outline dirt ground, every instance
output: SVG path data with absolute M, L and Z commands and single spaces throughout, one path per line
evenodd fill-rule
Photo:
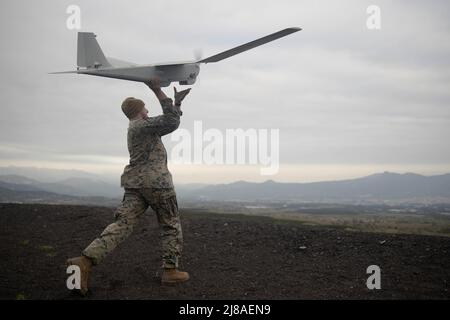
M 181 209 L 185 244 L 182 268 L 190 273 L 191 278 L 187 283 L 173 286 L 162 286 L 159 281 L 160 267 L 160 247 L 158 226 L 154 213 L 150 210 L 145 214 L 131 237 L 122 244 L 100 265 L 94 268 L 90 281 L 91 293 L 87 299 L 450 299 L 450 238 L 433 236 L 400 235 L 352 232 L 337 228 L 310 226 L 267 218 L 232 215 L 197 214 Z M 112 221 L 114 209 L 100 207 L 0 204 L 0 299 L 83 299 L 66 289 L 65 259 L 77 255 Z M 381 269 L 381 290 L 369 290 L 366 286 L 366 270 L 369 265 L 378 265 Z

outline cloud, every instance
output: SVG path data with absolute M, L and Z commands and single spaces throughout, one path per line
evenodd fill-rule
M 188 4 L 181 1 L 75 1 L 2 1 L 0 13 L 0 33 L 4 43 L 0 56 L 0 95 L 2 99 L 2 116 L 0 120 L 0 149 L 3 159 L 24 159 L 40 161 L 64 161 L 71 158 L 75 164 L 105 161 L 127 158 L 126 139 L 127 122 L 120 110 L 120 103 L 127 96 L 141 97 L 149 105 L 152 116 L 160 113 L 157 101 L 144 85 L 125 81 L 76 75 L 47 75 L 52 71 L 73 69 L 76 57 L 76 32 L 66 29 L 66 6 L 77 3 L 81 9 L 82 31 L 94 31 L 106 55 L 139 63 L 193 59 L 193 50 L 201 48 L 205 57 L 286 27 L 301 26 L 302 31 L 216 64 L 203 65 L 198 80 L 185 103 L 181 127 L 192 130 L 195 120 L 202 120 L 205 127 L 224 131 L 229 128 L 280 128 L 280 160 L 282 164 L 296 165 L 325 163 L 347 165 L 395 163 L 426 165 L 450 163 L 450 150 L 445 138 L 450 135 L 450 77 L 449 4 L 445 1 L 380 1 L 382 29 L 370 32 L 365 26 L 369 1 L 250 1 L 242 2 L 196 1 Z M 165 138 L 169 150 L 173 144 Z

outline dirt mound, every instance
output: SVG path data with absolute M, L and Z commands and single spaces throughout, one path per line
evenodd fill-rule
M 183 285 L 161 286 L 159 280 L 160 255 L 159 232 L 155 216 L 151 210 L 146 213 L 130 238 L 121 245 L 92 273 L 90 284 L 92 292 L 89 299 L 351 299 L 394 299 L 417 298 L 449 299 L 450 276 L 450 238 L 427 236 L 360 233 L 324 227 L 315 227 L 263 218 L 233 215 L 198 214 L 181 209 L 185 244 L 182 268 L 190 272 L 191 280 Z M 0 204 L 0 299 L 73 299 L 78 297 L 66 289 L 65 259 L 77 255 L 113 220 L 113 209 L 97 207 L 69 206 Z M 366 286 L 368 265 L 378 265 L 381 269 L 381 290 L 369 290 Z

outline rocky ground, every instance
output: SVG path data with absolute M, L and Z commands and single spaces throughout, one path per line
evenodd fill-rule
M 121 245 L 99 266 L 95 267 L 90 280 L 91 293 L 87 299 L 410 299 L 450 299 L 450 238 L 446 237 L 349 232 L 338 228 L 310 226 L 267 218 L 233 215 L 199 214 L 181 209 L 185 241 L 185 251 L 181 267 L 190 273 L 192 279 L 183 285 L 160 286 L 160 248 L 156 218 L 150 209 L 143 217 L 132 236 Z M 0 299 L 81 299 L 66 288 L 65 259 L 76 255 L 112 221 L 114 209 L 99 207 L 53 205 L 0 204 Z M 369 265 L 378 265 L 381 269 L 381 290 L 369 290 L 366 286 L 366 270 Z

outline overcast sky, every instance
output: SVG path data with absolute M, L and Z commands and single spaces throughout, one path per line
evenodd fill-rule
M 76 30 L 66 29 L 67 7 L 73 3 L 81 8 L 81 31 L 94 31 L 105 55 L 142 64 L 193 59 L 195 50 L 201 49 L 206 57 L 287 27 L 302 27 L 302 31 L 215 64 L 202 65 L 199 77 L 183 106 L 184 113 L 180 127 L 192 130 L 195 121 L 202 120 L 204 129 L 215 128 L 223 132 L 232 128 L 280 129 L 280 172 L 274 176 L 260 176 L 258 166 L 218 166 L 169 164 L 176 183 L 199 182 L 218 183 L 239 180 L 262 181 L 268 179 L 300 182 L 349 178 L 386 170 L 390 171 L 435 174 L 450 172 L 450 3 L 445 1 L 189 1 L 33 1 L 2 0 L 0 14 L 1 52 L 0 92 L 2 113 L 0 120 L 0 166 L 9 165 L 75 169 L 108 174 L 117 179 L 127 162 L 126 133 L 128 123 L 119 106 L 127 95 L 145 100 L 152 116 L 160 114 L 160 107 L 152 93 L 142 84 L 120 80 L 78 75 L 48 75 L 53 71 L 73 70 L 76 66 Z M 381 8 L 381 30 L 368 30 L 366 9 L 373 3 Z M 173 146 L 170 137 L 164 137 L 169 155 Z M 172 86 L 165 91 L 172 94 Z

